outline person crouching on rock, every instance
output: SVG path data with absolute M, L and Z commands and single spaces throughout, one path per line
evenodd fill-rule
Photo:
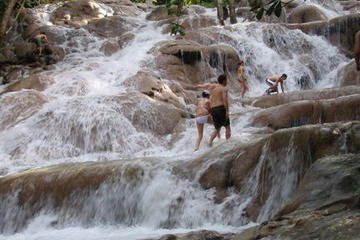
M 276 92 L 277 95 L 278 93 L 278 84 L 280 83 L 281 88 L 282 92 L 283 93 L 284 93 L 283 82 L 284 81 L 287 79 L 287 75 L 286 74 L 282 74 L 282 76 L 276 76 L 270 77 L 265 80 L 266 84 L 270 87 L 266 90 L 266 94 L 269 95 L 274 92 Z
M 195 86 L 198 88 L 206 89 L 210 91 L 210 99 L 211 115 L 213 119 L 215 129 L 211 135 L 208 145 L 212 146 L 213 141 L 220 132 L 221 127 L 224 126 L 226 130 L 225 136 L 227 140 L 231 135 L 231 131 L 229 117 L 228 91 L 226 87 L 227 83 L 227 78 L 225 74 L 223 74 L 218 77 L 218 83 L 209 83 Z

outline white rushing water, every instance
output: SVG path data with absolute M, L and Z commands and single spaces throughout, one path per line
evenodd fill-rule
M 87 205 L 82 206 L 84 211 L 79 217 L 65 212 L 62 227 L 52 226 L 54 221 L 59 219 L 59 214 L 50 207 L 33 218 L 20 232 L 14 233 L 17 217 L 11 218 L 12 214 L 21 214 L 22 209 L 16 209 L 16 202 L 11 211 L 5 209 L 11 204 L 4 201 L 0 205 L 0 210 L 8 212 L 3 223 L 4 234 L 0 238 L 5 240 L 35 239 L 81 239 L 85 236 L 91 240 L 128 240 L 160 237 L 165 234 L 183 233 L 198 229 L 208 229 L 223 232 L 237 232 L 242 230 L 243 220 L 241 214 L 248 200 L 232 194 L 221 204 L 214 203 L 214 190 L 204 190 L 198 184 L 173 175 L 168 169 L 171 163 L 178 160 L 189 161 L 209 150 L 203 145 L 198 153 L 193 153 L 194 139 L 196 135 L 196 127 L 193 120 L 186 120 L 185 128 L 176 139 L 175 143 L 170 144 L 171 135 L 158 136 L 134 124 L 130 119 L 137 109 L 150 114 L 148 125 L 156 124 L 156 114 L 151 114 L 153 104 L 136 97 L 130 108 L 128 97 L 132 90 L 123 83 L 154 59 L 149 50 L 158 42 L 171 39 L 156 23 L 145 21 L 145 13 L 140 17 L 130 19 L 141 26 L 130 31 L 136 36 L 125 48 L 107 58 L 99 49 L 105 41 L 82 29 L 70 29 L 54 26 L 57 30 L 62 32 L 66 40 L 62 46 L 69 52 L 64 60 L 56 65 L 56 69 L 46 73 L 55 82 L 42 92 L 28 90 L 0 95 L 0 127 L 0 158 L 1 164 L 0 173 L 9 174 L 25 169 L 70 162 L 106 161 L 127 158 L 158 157 L 158 168 L 134 189 L 127 189 L 128 185 L 102 185 L 101 189 L 86 198 Z M 229 28 L 216 27 L 218 31 L 235 41 L 229 42 L 219 39 L 213 39 L 219 44 L 226 44 L 236 49 L 241 59 L 245 61 L 246 71 L 250 84 L 249 96 L 262 95 L 266 87 L 263 82 L 266 77 L 287 73 L 289 77 L 285 85 L 286 92 L 307 88 L 321 88 L 337 86 L 336 78 L 337 70 L 346 63 L 347 59 L 334 47 L 320 37 L 308 36 L 297 30 L 291 31 L 277 25 L 247 22 L 235 24 Z M 245 142 L 252 137 L 246 126 L 251 114 L 246 114 L 232 124 L 233 138 Z M 174 202 L 180 196 L 185 200 L 180 212 L 173 213 L 176 218 L 171 226 L 164 226 Z M 111 214 L 112 209 L 130 209 L 136 208 L 128 221 L 119 221 Z M 231 114 L 249 111 L 251 107 L 244 107 L 239 104 L 232 104 Z M 236 82 L 230 79 L 230 99 L 236 99 L 238 95 Z M 267 208 L 277 208 L 281 203 L 276 204 L 274 199 L 268 199 Z M 286 199 L 292 190 L 273 193 L 283 195 L 282 200 Z M 48 21 L 48 14 L 39 10 L 43 21 Z M 261 215 L 262 220 L 267 218 L 269 209 L 264 209 Z M 206 126 L 204 139 L 208 137 L 212 126 Z M 120 197 L 124 192 L 133 197 L 124 199 Z M 294 181 L 294 175 L 288 172 L 290 181 Z M 215 11 L 206 11 L 213 18 Z M 76 198 L 75 205 L 84 200 Z M 140 165 L 146 168 L 146 159 Z M 27 101 L 32 102 L 28 106 L 23 104 Z M 97 209 L 104 212 L 91 212 Z M 333 8 L 330 12 L 335 16 Z

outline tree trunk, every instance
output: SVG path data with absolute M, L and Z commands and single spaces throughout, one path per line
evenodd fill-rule
M 1 20 L 0 29 L 0 37 L 4 36 L 7 30 L 8 23 L 11 17 L 12 12 L 14 7 L 17 0 L 9 0 L 8 3 L 8 4 L 4 12 L 3 17 Z
M 224 20 L 223 2 L 223 0 L 218 0 L 216 1 L 217 5 L 216 3 L 217 10 L 217 14 L 219 21 L 221 25 L 225 25 Z
M 229 10 L 230 20 L 231 24 L 233 24 L 237 23 L 236 15 L 235 6 L 235 1 L 233 0 L 229 0 Z

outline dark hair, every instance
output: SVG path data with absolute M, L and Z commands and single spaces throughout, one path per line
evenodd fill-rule
M 287 78 L 287 74 L 284 73 L 284 75 L 283 73 L 281 77 L 283 77 Z
M 205 89 L 202 93 L 202 97 L 204 98 L 208 98 L 210 95 L 210 93 L 206 90 Z
M 225 82 L 226 80 L 227 82 L 227 78 L 225 74 L 221 74 L 218 78 L 218 83 L 221 84 Z
M 237 64 L 240 65 L 244 64 L 244 61 L 240 60 L 241 61 Z

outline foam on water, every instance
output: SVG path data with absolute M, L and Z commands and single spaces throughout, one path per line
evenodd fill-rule
M 89 203 L 85 212 L 96 210 L 94 222 L 90 221 L 86 213 L 79 216 L 65 215 L 64 225 L 60 228 L 52 223 L 59 218 L 50 206 L 48 211 L 42 212 L 35 218 L 20 232 L 14 233 L 11 225 L 9 235 L 0 235 L 0 239 L 12 240 L 31 239 L 35 240 L 48 239 L 80 239 L 84 237 L 91 240 L 131 239 L 155 238 L 168 233 L 182 233 L 199 229 L 209 229 L 221 232 L 237 232 L 242 230 L 241 214 L 247 203 L 249 195 L 240 196 L 233 193 L 221 204 L 214 203 L 214 190 L 204 190 L 198 184 L 173 175 L 168 169 L 170 163 L 178 160 L 189 161 L 209 150 L 204 145 L 212 129 L 210 125 L 205 125 L 205 134 L 200 151 L 194 154 L 193 149 L 196 133 L 196 127 L 193 120 L 185 120 L 185 130 L 180 132 L 178 137 L 167 135 L 159 137 L 134 125 L 124 111 L 129 89 L 123 82 L 154 59 L 149 52 L 155 44 L 171 37 L 161 33 L 162 29 L 155 24 L 145 20 L 145 13 L 141 18 L 132 19 L 142 26 L 131 31 L 136 36 L 126 47 L 108 58 L 99 50 L 105 40 L 98 37 L 82 29 L 70 29 L 54 26 L 59 31 L 63 32 L 66 40 L 63 45 L 68 53 L 63 61 L 55 65 L 56 69 L 46 73 L 56 82 L 42 92 L 46 102 L 39 106 L 40 110 L 31 116 L 15 116 L 16 124 L 1 131 L 0 146 L 1 172 L 9 174 L 25 169 L 67 162 L 105 161 L 117 159 L 151 156 L 157 157 L 159 170 L 134 191 L 128 194 L 137 197 L 126 199 L 125 203 L 132 207 L 130 199 L 137 203 L 136 216 L 136 224 L 119 224 L 111 218 L 111 206 L 122 201 L 111 201 L 106 197 L 111 196 L 119 197 L 122 185 L 111 186 L 103 185 L 98 192 L 88 199 Z M 234 44 L 217 38 L 218 43 L 229 45 L 235 49 L 246 63 L 245 69 L 250 85 L 249 96 L 262 95 L 266 88 L 264 81 L 266 77 L 287 73 L 289 77 L 285 85 L 286 92 L 305 88 L 323 88 L 337 85 L 336 77 L 337 71 L 348 61 L 339 51 L 320 37 L 308 36 L 297 30 L 291 31 L 276 25 L 249 22 L 235 24 L 229 28 L 215 27 L 219 31 L 234 40 Z M 233 138 L 246 142 L 252 138 L 251 129 L 247 126 L 252 114 L 251 109 L 235 102 L 231 107 Z M 176 218 L 173 228 L 165 229 L 161 222 L 166 222 L 173 203 L 180 195 L 185 199 L 185 205 L 172 215 Z M 270 199 L 260 216 L 265 219 L 269 216 L 270 208 L 278 207 L 274 199 Z M 238 99 L 237 83 L 231 78 L 230 100 Z M 144 101 L 135 106 L 150 114 L 152 105 Z M 48 9 L 39 10 L 40 20 L 48 24 Z M 283 201 L 291 192 L 291 188 L 283 192 L 277 189 L 275 194 L 283 194 Z M 10 96 L 19 102 L 20 96 L 0 95 L 0 101 Z M 213 17 L 216 13 L 212 9 L 205 12 Z M 1 109 L 0 114 L 10 114 L 9 110 Z M 0 125 L 9 120 L 0 117 Z M 91 223 L 86 228 L 81 222 Z M 215 145 L 226 140 L 216 140 Z M 292 181 L 293 175 L 289 174 L 288 178 Z M 75 203 L 83 203 L 82 199 Z M 307 85 L 301 85 L 304 80 Z M 186 106 L 190 109 L 195 106 Z

